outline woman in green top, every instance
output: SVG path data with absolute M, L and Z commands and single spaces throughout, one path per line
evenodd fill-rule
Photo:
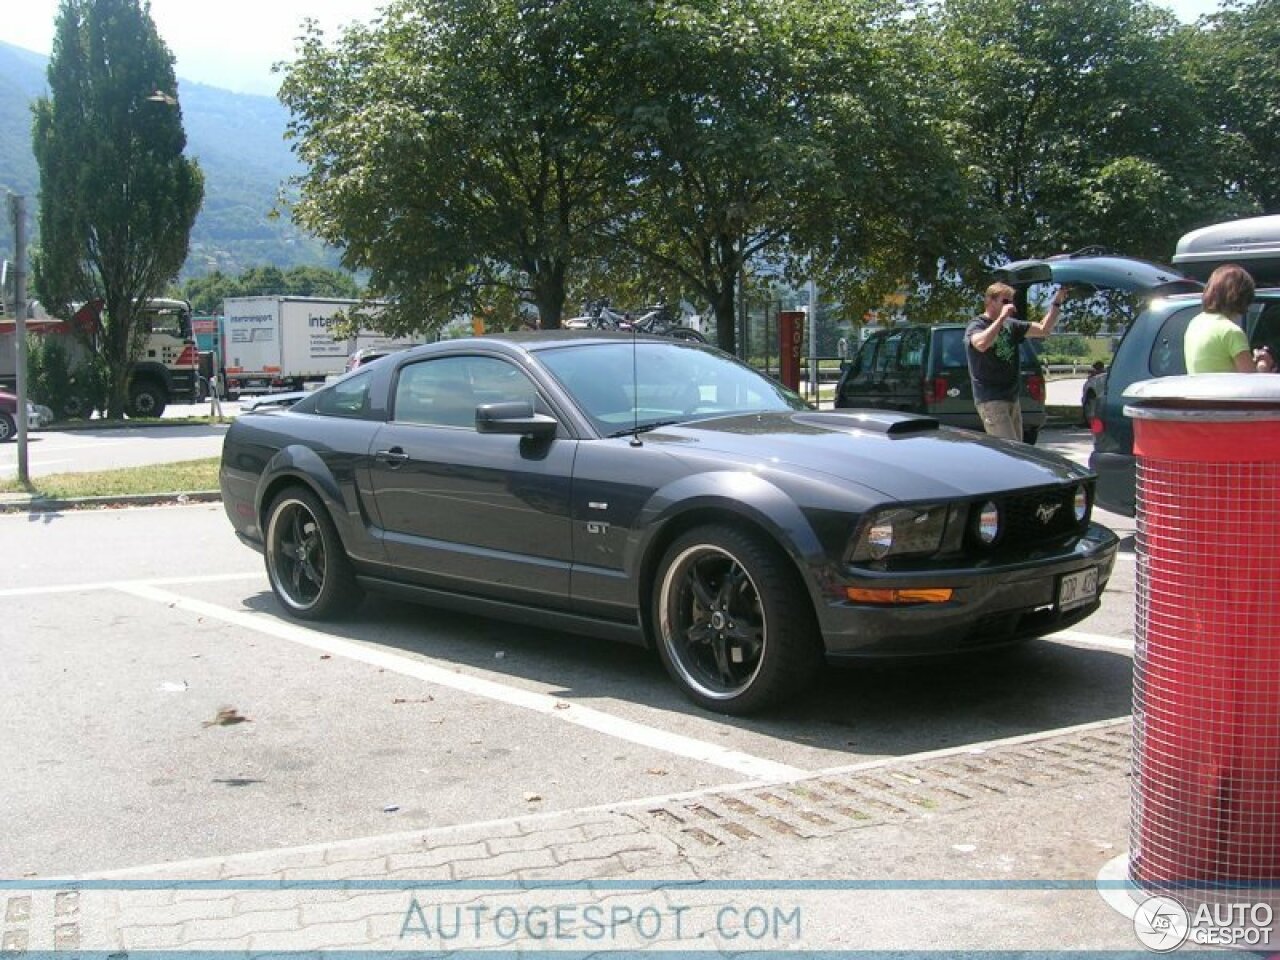
M 1270 357 L 1261 351 L 1250 351 L 1247 336 L 1242 326 L 1243 318 L 1253 300 L 1255 285 L 1250 275 L 1237 264 L 1224 264 L 1212 273 L 1202 295 L 1203 310 L 1188 325 L 1184 338 L 1184 350 L 1187 372 L 1193 374 L 1235 372 L 1249 373 L 1270 370 Z

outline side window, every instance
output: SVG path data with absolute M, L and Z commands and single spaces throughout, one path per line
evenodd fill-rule
M 334 385 L 318 396 L 313 412 L 320 415 L 354 418 L 361 418 L 368 412 L 371 380 L 370 374 L 352 377 Z
M 1162 325 L 1153 343 L 1149 360 L 1149 368 L 1152 376 L 1171 376 L 1182 375 L 1186 373 L 1184 349 L 1184 339 L 1187 326 L 1199 311 L 1198 305 L 1177 311 L 1167 318 Z
M 1280 300 L 1267 303 L 1255 303 L 1248 314 L 1246 323 L 1251 332 L 1250 337 L 1250 345 L 1255 348 L 1265 344 L 1276 350 L 1280 350 Z
M 865 340 L 855 355 L 850 372 L 850 378 L 868 372 L 872 369 L 877 351 L 882 341 L 881 337 L 872 336 Z
M 882 374 L 897 366 L 902 347 L 903 334 L 899 332 L 885 337 L 875 359 L 873 369 L 875 373 Z
M 399 374 L 392 414 L 395 422 L 474 429 L 476 408 L 482 404 L 525 400 L 538 406 L 537 390 L 522 370 L 509 363 L 492 357 L 458 356 L 426 360 L 406 366 Z

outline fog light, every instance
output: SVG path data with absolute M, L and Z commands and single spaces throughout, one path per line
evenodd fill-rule
M 981 509 L 977 526 L 978 539 L 985 545 L 991 545 L 998 537 L 1000 530 L 1000 516 L 998 508 L 994 502 L 987 502 Z
M 1073 505 L 1075 518 L 1078 523 L 1082 523 L 1088 515 L 1089 507 L 1087 491 L 1084 487 L 1079 487 L 1076 492 Z

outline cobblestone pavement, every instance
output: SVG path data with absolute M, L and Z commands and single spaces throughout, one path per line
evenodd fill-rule
M 1137 949 L 1128 920 L 1103 902 L 1094 885 L 1101 868 L 1123 853 L 1128 819 L 1129 721 L 1122 720 L 991 745 L 860 765 L 772 785 L 712 790 L 613 806 L 134 869 L 74 879 L 11 881 L 3 889 L 3 952 L 186 950 L 257 952 L 360 948 L 447 952 L 478 947 L 575 950 L 696 948 L 730 953 L 764 949 Z

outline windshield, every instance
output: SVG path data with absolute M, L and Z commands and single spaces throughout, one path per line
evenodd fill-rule
M 715 349 L 675 342 L 665 343 L 620 341 L 572 345 L 539 351 L 538 357 L 571 395 L 603 436 L 624 435 L 637 426 L 641 429 L 717 415 L 807 409 L 807 405 L 798 395 Z

